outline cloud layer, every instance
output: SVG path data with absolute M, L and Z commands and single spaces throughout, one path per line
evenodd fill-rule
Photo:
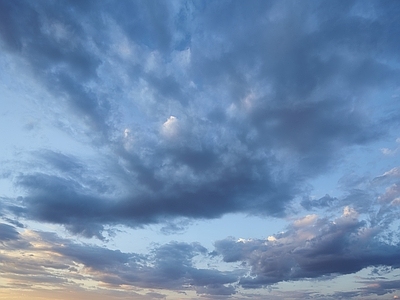
M 133 287 L 193 292 L 210 297 L 234 297 L 243 290 L 270 287 L 280 282 L 321 279 L 359 272 L 368 268 L 399 267 L 396 227 L 400 200 L 399 164 L 396 146 L 388 146 L 387 140 L 398 138 L 399 114 L 399 86 L 400 6 L 394 1 L 336 1 L 331 3 L 312 1 L 217 1 L 88 1 L 7 1 L 0 1 L 0 37 L 2 90 L 15 94 L 15 99 L 4 98 L 3 117 L 18 101 L 25 109 L 20 126 L 35 142 L 12 148 L 12 156 L 2 159 L 1 180 L 8 181 L 18 196 L 2 194 L 0 200 L 0 236 L 2 272 L 16 285 L 31 281 L 68 286 L 65 275 L 69 272 L 76 284 L 87 279 L 120 289 Z M 135 229 L 154 224 L 166 225 L 170 229 L 183 227 L 173 222 L 214 219 L 229 214 L 238 214 L 289 220 L 290 224 L 285 231 L 266 238 L 236 237 L 215 241 L 215 249 L 207 249 L 198 243 L 172 242 L 152 247 L 150 254 L 128 253 L 76 242 L 45 231 L 28 229 L 29 222 L 60 225 L 72 236 L 96 239 L 96 243 L 107 243 L 107 235 L 120 225 Z M 378 278 L 351 294 L 324 295 L 331 297 L 350 297 L 388 294 L 398 286 L 398 281 Z M 318 193 L 314 182 L 341 172 L 335 188 Z M 25 258 L 13 266 L 12 256 L 25 251 L 37 253 L 40 259 L 32 262 Z M 229 266 L 228 272 L 195 263 L 198 258 L 211 264 L 219 259 Z M 388 159 L 384 163 L 374 161 L 356 169 L 354 161 L 379 157 L 377 151 Z M 147 298 L 167 297 L 150 289 Z M 304 290 L 304 297 L 317 296 Z M 88 277 L 79 277 L 82 269 Z
M 26 69 L 53 97 L 51 105 L 67 111 L 71 117 L 61 117 L 56 125 L 71 132 L 82 132 L 93 145 L 105 149 L 97 167 L 98 177 L 91 175 L 94 165 L 59 151 L 46 150 L 36 154 L 35 165 L 41 161 L 53 167 L 49 170 L 39 169 L 35 172 L 24 172 L 15 177 L 15 184 L 24 190 L 23 215 L 37 220 L 64 224 L 73 232 L 89 236 L 101 236 L 102 225 L 121 223 L 133 227 L 177 217 L 214 218 L 230 212 L 283 216 L 293 199 L 302 194 L 306 181 L 331 169 L 347 148 L 376 141 L 396 123 L 381 109 L 370 113 L 375 104 L 369 95 L 377 90 L 393 88 L 399 78 L 398 67 L 390 62 L 397 60 L 394 24 L 397 20 L 391 7 L 373 1 L 368 7 L 358 2 L 339 2 L 335 4 L 309 3 L 302 5 L 292 1 L 244 4 L 238 2 L 222 5 L 214 3 L 182 2 L 164 7 L 151 1 L 119 4 L 109 2 L 80 4 L 75 2 L 45 3 L 40 4 L 21 1 L 4 1 L 2 5 L 1 32 L 3 49 L 25 63 Z
M 265 239 L 241 239 L 229 238 L 215 242 L 215 248 L 209 250 L 197 243 L 173 242 L 161 245 L 153 244 L 152 248 L 145 254 L 123 252 L 89 244 L 75 242 L 52 233 L 21 229 L 4 223 L 0 224 L 0 242 L 2 269 L 2 277 L 10 282 L 8 288 L 16 288 L 24 282 L 31 282 L 33 289 L 57 284 L 60 289 L 79 290 L 79 286 L 86 282 L 100 283 L 110 290 L 129 292 L 130 288 L 143 288 L 157 291 L 192 292 L 212 299 L 237 295 L 247 296 L 240 291 L 270 287 L 280 282 L 294 282 L 304 280 L 326 280 L 347 274 L 354 274 L 367 268 L 371 269 L 372 278 L 359 278 L 359 288 L 352 292 L 323 293 L 323 291 L 298 291 L 291 296 L 297 299 L 304 297 L 303 293 L 328 299 L 375 295 L 391 295 L 399 286 L 398 281 L 384 276 L 400 267 L 398 239 L 387 240 L 388 228 L 362 220 L 357 212 L 346 206 L 341 216 L 334 219 L 309 215 L 293 221 L 284 232 L 278 233 Z M 221 258 L 226 266 L 234 266 L 229 270 L 222 271 L 210 266 L 216 264 Z M 280 299 L 287 297 L 283 291 Z

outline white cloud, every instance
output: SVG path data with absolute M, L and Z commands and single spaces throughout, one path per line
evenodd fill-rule
M 397 152 L 397 148 L 394 150 L 392 150 L 388 148 L 381 148 L 381 152 L 385 155 L 392 155 L 396 153 Z
M 179 132 L 179 123 L 178 119 L 174 116 L 170 116 L 167 120 L 167 121 L 163 123 L 162 128 L 162 134 L 165 136 L 169 138 L 173 138 L 177 136 Z
M 358 214 L 356 210 L 348 206 L 347 206 L 343 209 L 343 213 L 342 217 L 350 217 L 357 218 L 358 216 Z
M 124 138 L 123 141 L 124 148 L 128 151 L 132 150 L 133 146 L 133 144 L 134 140 L 130 129 L 128 128 L 126 128 L 123 133 Z
M 383 154 L 387 156 L 394 155 L 399 151 L 400 147 L 396 147 L 395 149 L 383 148 L 380 149 Z M 396 141 L 396 143 L 400 144 L 400 138 L 397 138 Z
M 293 225 L 296 227 L 303 227 L 308 226 L 314 223 L 318 218 L 319 217 L 315 214 L 311 214 L 313 215 L 308 215 L 302 218 L 295 221 L 294 221 Z
M 388 171 L 383 174 L 382 176 L 395 177 L 400 177 L 400 167 L 395 167 Z
M 127 127 L 124 131 L 124 137 L 127 138 L 130 136 L 130 131 Z
M 240 238 L 237 240 L 237 243 L 247 243 L 252 241 L 252 239 L 248 239 Z

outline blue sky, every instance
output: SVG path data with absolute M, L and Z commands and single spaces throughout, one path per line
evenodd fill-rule
M 0 299 L 390 299 L 400 298 L 400 276 L 399 211 L 400 205 L 400 56 L 400 3 L 395 1 L 41 1 L 1 0 L 0 5 L 0 126 L 1 134 L 0 209 Z

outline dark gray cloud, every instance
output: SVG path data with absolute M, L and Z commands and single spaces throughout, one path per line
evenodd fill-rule
M 16 176 L 16 182 L 19 187 L 29 192 L 29 196 L 24 197 L 22 203 L 25 208 L 20 214 L 25 217 L 54 223 L 63 224 L 72 232 L 81 234 L 88 237 L 94 236 L 101 237 L 101 232 L 104 224 L 115 224 L 120 223 L 135 227 L 145 224 L 165 221 L 169 218 L 182 216 L 198 218 L 208 217 L 217 217 L 228 211 L 240 211 L 244 210 L 255 213 L 269 211 L 270 214 L 280 214 L 283 208 L 284 203 L 289 200 L 291 187 L 286 183 L 281 183 L 271 178 L 270 182 L 260 176 L 268 170 L 262 170 L 268 166 L 258 166 L 258 171 L 249 158 L 232 166 L 230 161 L 228 166 L 210 166 L 206 173 L 201 172 L 194 174 L 202 184 L 195 181 L 188 182 L 182 177 L 183 182 L 168 181 L 169 174 L 163 174 L 159 180 L 146 166 L 140 166 L 141 172 L 140 177 L 133 176 L 124 170 L 118 175 L 128 182 L 140 184 L 157 191 L 153 192 L 146 191 L 139 194 L 135 190 L 130 194 L 118 197 L 109 192 L 112 188 L 112 182 L 96 178 L 86 170 L 76 168 L 79 163 L 70 161 L 68 157 L 51 152 L 42 152 L 41 159 L 49 153 L 48 163 L 54 165 L 54 170 L 59 170 L 59 174 L 35 173 Z M 244 202 L 244 198 L 255 198 L 250 202 Z M 210 174 L 213 169 L 221 174 Z M 248 178 L 249 173 L 254 173 L 253 178 Z M 265 200 L 259 195 L 269 195 Z M 265 210 L 258 211 L 264 205 Z M 140 160 L 136 164 L 144 164 Z M 155 188 L 158 183 L 163 185 Z M 68 177 L 65 176 L 67 170 Z
M 389 266 L 393 268 L 399 268 L 400 264 L 398 257 L 399 245 L 386 243 L 380 238 L 381 228 L 368 226 L 365 221 L 359 221 L 355 212 L 346 207 L 343 216 L 333 221 L 325 219 L 319 219 L 314 215 L 310 215 L 302 219 L 295 221 L 288 231 L 267 240 L 238 240 L 229 239 L 217 241 L 215 245 L 217 253 L 221 254 L 225 262 L 242 262 L 251 267 L 251 276 L 242 277 L 239 283 L 245 288 L 258 288 L 283 281 L 297 280 L 309 278 L 322 278 L 326 276 L 354 273 L 370 266 Z
M 15 240 L 19 238 L 19 234 L 18 232 L 13 226 L 1 223 L 0 224 L 0 241 L 6 241 Z
M 6 250 L 17 248 L 22 249 L 29 249 L 31 245 L 22 238 L 20 234 L 16 229 L 14 226 L 3 223 L 0 223 L 0 248 Z
M 8 222 L 8 223 L 20 228 L 24 228 L 25 227 L 24 224 L 23 224 L 20 222 L 16 220 L 5 217 L 4 218 L 3 217 L 4 221 Z

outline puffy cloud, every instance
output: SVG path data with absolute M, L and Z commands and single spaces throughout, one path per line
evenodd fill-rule
M 389 187 L 386 190 L 384 194 L 378 197 L 378 201 L 382 203 L 396 203 L 396 201 L 398 201 L 400 194 L 400 186 L 397 185 L 399 184 L 394 184 Z
M 316 221 L 318 217 L 318 216 L 314 214 L 312 215 L 308 215 L 305 217 L 297 220 L 293 222 L 293 225 L 296 227 L 303 227 L 308 226 Z
M 382 241 L 379 237 L 382 232 L 381 228 L 370 227 L 365 221 L 358 220 L 358 214 L 352 209 L 345 206 L 343 215 L 332 221 L 311 215 L 294 221 L 287 231 L 264 240 L 256 239 L 250 240 L 245 243 L 237 242 L 231 239 L 217 241 L 215 245 L 217 253 L 221 254 L 225 262 L 242 262 L 251 267 L 250 276 L 245 276 L 241 278 L 239 283 L 245 288 L 258 288 L 283 281 L 298 280 L 343 274 L 350 274 L 371 266 L 388 266 L 399 269 L 400 262 L 396 257 L 400 247 L 396 244 L 389 244 Z

